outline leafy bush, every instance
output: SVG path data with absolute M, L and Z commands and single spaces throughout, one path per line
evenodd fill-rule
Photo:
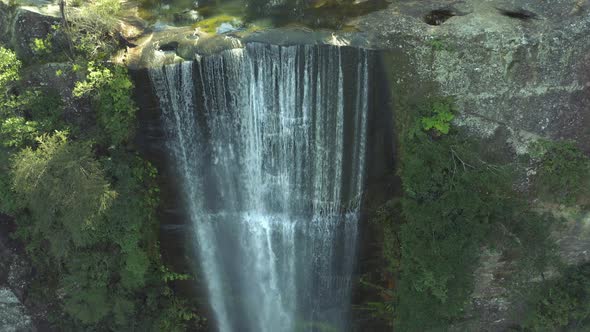
M 132 84 L 124 67 L 109 67 L 90 64 L 88 79 L 76 85 L 76 95 L 91 97 L 101 131 L 82 136 L 69 135 L 65 128 L 77 129 L 71 124 L 65 124 L 62 118 L 62 101 L 60 95 L 45 89 L 31 89 L 18 82 L 20 63 L 13 52 L 0 47 L 0 211 L 15 218 L 17 230 L 12 236 L 22 241 L 34 268 L 35 274 L 32 287 L 26 290 L 28 299 L 48 307 L 48 317 L 56 331 L 181 331 L 198 327 L 203 321 L 196 313 L 192 304 L 175 296 L 167 283 L 184 281 L 190 276 L 173 272 L 163 267 L 158 241 L 158 223 L 156 216 L 159 195 L 155 168 L 121 144 L 132 136 L 135 123 L 135 105 L 131 97 Z M 96 150 L 101 150 L 101 157 L 97 158 Z M 109 144 L 108 150 L 103 143 Z
M 590 159 L 579 150 L 573 142 L 569 141 L 552 141 L 542 140 L 535 143 L 531 149 L 531 155 L 534 169 L 536 173 L 533 178 L 533 184 L 538 193 L 542 198 L 556 201 L 560 203 L 569 204 L 575 204 L 579 199 L 585 197 L 587 200 L 590 193 Z
M 427 131 L 434 130 L 436 135 L 444 134 L 448 134 L 449 132 L 451 122 L 454 118 L 455 110 L 451 99 L 442 99 L 433 102 L 427 112 L 428 113 L 421 118 L 421 122 L 423 130 Z
M 88 246 L 96 243 L 95 231 L 117 194 L 110 187 L 99 164 L 94 160 L 88 144 L 68 142 L 66 132 L 56 132 L 53 136 L 43 135 L 38 140 L 39 146 L 35 151 L 27 147 L 15 157 L 13 167 L 13 188 L 23 206 L 29 212 L 32 223 L 26 228 L 30 236 L 44 238 L 48 243 L 48 248 L 38 248 L 44 251 L 47 250 L 55 258 L 59 260 L 65 259 L 74 247 Z
M 69 16 L 70 22 L 67 33 L 75 50 L 81 55 L 87 59 L 105 59 L 115 50 L 117 44 L 114 35 L 114 31 L 118 22 L 117 17 L 121 9 L 121 0 L 93 0 L 88 2 L 78 10 L 69 11 Z
M 7 147 L 20 147 L 33 142 L 38 134 L 38 124 L 34 121 L 28 121 L 21 117 L 11 117 L 3 120 L 0 124 L 0 137 L 2 140 L 2 144 Z
M 82 82 L 77 82 L 73 92 L 75 97 L 92 96 L 93 100 L 97 110 L 99 123 L 107 135 L 111 143 L 116 145 L 127 141 L 134 133 L 136 108 L 131 96 L 133 84 L 128 76 L 127 71 L 123 66 L 117 66 L 110 68 L 97 65 L 91 62 L 88 66 L 88 74 L 86 80 Z
M 529 311 L 526 319 L 524 325 L 527 330 L 540 331 L 557 330 L 568 327 L 575 331 L 581 331 L 590 324 L 590 264 L 586 264 L 578 267 L 571 267 L 561 276 L 543 283 L 536 289 L 536 293 L 529 299 Z
M 365 301 L 360 309 L 367 313 L 377 322 L 383 323 L 384 326 L 392 326 L 395 314 L 394 307 L 394 287 L 395 283 L 394 278 L 394 274 L 399 271 L 400 263 L 399 225 L 396 221 L 401 213 L 401 208 L 399 200 L 392 199 L 381 206 L 377 208 L 370 220 L 370 227 L 374 227 L 375 236 L 374 245 L 381 250 L 374 259 L 375 262 L 379 262 L 376 267 L 372 268 L 361 278 L 360 283 L 365 289 L 370 290 L 374 297 Z
M 6 95 L 8 91 L 9 84 L 19 79 L 19 71 L 21 67 L 21 63 L 16 56 L 14 52 L 1 46 L 0 47 L 0 93 Z
M 14 158 L 11 186 L 17 194 L 17 237 L 24 240 L 38 272 L 42 289 L 37 291 L 46 298 L 59 291 L 61 311 L 51 313 L 57 329 L 64 330 L 145 330 L 162 325 L 168 330 L 182 330 L 190 322 L 200 323 L 200 319 L 189 304 L 175 297 L 166 283 L 175 280 L 187 280 L 189 276 L 172 272 L 162 267 L 157 242 L 158 225 L 155 215 L 159 192 L 155 184 L 156 170 L 139 157 L 117 149 L 102 160 L 96 160 L 88 143 L 68 141 L 65 132 L 56 132 L 53 136 L 43 135 L 36 150 L 27 147 Z M 52 288 L 50 280 L 58 280 Z M 174 305 L 174 312 L 170 311 L 169 305 Z M 146 302 L 146 296 L 153 299 Z
M 32 43 L 31 44 L 31 48 L 36 56 L 39 57 L 43 57 L 51 53 L 52 51 L 53 46 L 51 40 L 51 35 L 50 35 L 44 39 L 37 38 L 33 39 Z
M 396 307 L 396 328 L 402 331 L 417 331 L 432 328 L 443 329 L 455 320 L 461 318 L 465 306 L 473 289 L 473 273 L 479 260 L 480 248 L 487 245 L 494 247 L 501 244 L 523 253 L 531 250 L 535 253 L 527 258 L 527 272 L 539 274 L 552 262 L 552 242 L 548 240 L 553 220 L 549 215 L 540 215 L 531 211 L 527 202 L 513 188 L 517 165 L 494 162 L 503 159 L 498 156 L 483 156 L 480 148 L 473 139 L 449 128 L 453 108 L 451 104 L 438 100 L 421 109 L 433 112 L 424 120 L 425 112 L 420 112 L 413 125 L 402 142 L 400 175 L 404 192 L 401 215 L 403 220 L 399 233 L 401 253 Z M 433 129 L 437 138 L 433 140 Z

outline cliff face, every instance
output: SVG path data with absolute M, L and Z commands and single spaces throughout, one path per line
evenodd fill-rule
M 31 320 L 25 313 L 25 309 L 13 292 L 6 288 L 0 288 L 0 330 L 8 332 L 23 332 L 34 331 Z
M 19 255 L 17 246 L 9 239 L 8 234 L 10 230 L 8 227 L 10 220 L 4 216 L 0 214 L 0 331 L 15 332 L 22 332 L 35 331 L 32 318 L 29 312 L 25 307 L 25 289 L 28 285 L 29 276 L 31 271 L 27 261 L 23 260 Z
M 387 9 L 359 19 L 355 24 L 366 33 L 370 45 L 383 50 L 384 68 L 390 80 L 392 99 L 397 118 L 412 110 L 410 104 L 426 96 L 454 96 L 459 110 L 456 124 L 489 143 L 490 149 L 501 149 L 513 158 L 526 151 L 529 142 L 535 138 L 572 139 L 586 152 L 590 152 L 590 15 L 587 1 L 560 1 L 547 4 L 536 1 L 482 1 L 475 0 L 458 3 L 436 1 L 405 2 L 392 5 Z M 466 312 L 466 321 L 456 330 L 505 331 L 518 319 L 518 303 L 510 303 L 510 295 L 507 288 L 515 262 L 506 259 L 499 253 L 484 248 L 480 266 L 475 272 L 476 282 L 475 289 Z M 587 212 L 567 215 L 567 222 L 555 234 L 560 256 L 570 265 L 590 261 L 590 219 Z
M 522 1 L 512 4 L 501 1 L 487 1 L 471 0 L 457 5 L 404 3 L 370 15 L 359 20 L 358 26 L 368 33 L 372 45 L 383 49 L 397 51 L 389 56 L 394 64 L 402 55 L 413 71 L 411 76 L 395 81 L 401 85 L 429 83 L 438 94 L 456 96 L 461 115 L 457 122 L 483 137 L 489 137 L 501 130 L 507 130 L 507 142 L 518 152 L 522 152 L 531 137 L 567 138 L 576 140 L 585 151 L 590 151 L 590 116 L 588 109 L 590 98 L 590 19 L 585 5 L 575 0 L 546 4 L 536 1 Z M 432 17 L 443 12 L 447 15 L 432 23 Z M 395 67 L 387 70 L 398 72 Z

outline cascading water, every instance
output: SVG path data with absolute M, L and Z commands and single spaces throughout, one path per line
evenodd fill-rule
M 276 46 L 253 43 L 242 49 L 230 50 L 194 61 L 150 69 L 150 79 L 159 99 L 172 158 L 184 185 L 184 194 L 194 228 L 196 245 L 212 308 L 220 331 L 263 332 L 315 331 L 330 326 L 341 332 L 349 328 L 351 292 L 365 164 L 369 99 L 368 86 L 371 51 L 330 46 Z

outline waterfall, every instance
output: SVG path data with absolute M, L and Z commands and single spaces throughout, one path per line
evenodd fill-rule
M 371 58 L 371 51 L 330 46 L 280 46 L 252 43 L 241 49 L 228 50 L 219 54 L 150 70 L 149 74 L 159 101 L 172 161 L 183 183 L 184 196 L 193 227 L 195 246 L 219 331 L 255 332 L 316 331 L 329 326 L 338 331 L 349 329 L 352 278 L 357 247 L 358 226 L 365 168 L 369 103 L 368 87 Z

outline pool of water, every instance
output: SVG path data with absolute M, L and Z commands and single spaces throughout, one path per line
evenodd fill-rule
M 267 0 L 171 0 L 167 1 L 149 0 L 138 0 L 140 8 L 140 16 L 153 24 L 162 24 L 174 26 L 193 26 L 209 33 L 215 33 L 222 24 L 230 24 L 237 30 L 254 30 L 291 25 L 300 25 L 315 29 L 321 28 L 338 30 L 351 28 L 347 23 L 350 18 L 366 14 L 373 11 L 385 8 L 390 0 L 345 1 L 327 0 L 318 0 L 309 2 L 305 5 L 297 5 L 298 1 L 289 1 L 284 6 L 266 6 Z

